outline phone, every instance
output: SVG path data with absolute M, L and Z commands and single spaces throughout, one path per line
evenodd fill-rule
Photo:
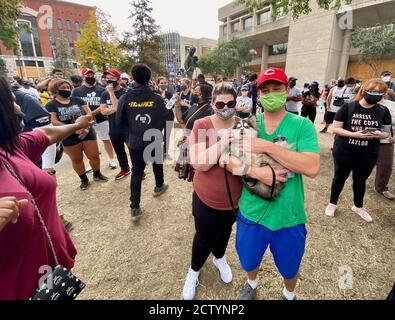
M 378 130 L 379 129 L 373 128 L 366 128 L 364 131 L 368 133 L 372 133 Z

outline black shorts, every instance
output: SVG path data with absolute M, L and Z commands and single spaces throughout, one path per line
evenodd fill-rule
M 62 142 L 65 148 L 66 147 L 71 147 L 77 145 L 82 142 L 87 141 L 95 141 L 97 140 L 97 136 L 95 131 L 92 127 L 87 135 L 82 141 L 77 134 L 73 134 L 73 135 L 63 140 Z
M 333 124 L 335 117 L 336 113 L 332 112 L 330 112 L 326 111 L 324 116 L 324 120 L 326 124 Z

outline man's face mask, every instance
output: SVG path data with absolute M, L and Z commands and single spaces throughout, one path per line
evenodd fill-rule
M 93 77 L 87 77 L 86 76 L 85 81 L 88 85 L 94 85 L 96 83 L 96 79 Z
M 287 92 L 272 92 L 260 97 L 260 101 L 265 111 L 272 113 L 276 112 L 282 109 L 285 105 L 288 96 Z

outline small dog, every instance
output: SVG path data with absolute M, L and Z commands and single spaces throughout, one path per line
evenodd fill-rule
M 258 131 L 259 131 L 256 117 L 252 116 L 236 123 L 233 129 L 236 138 L 232 144 L 230 152 L 232 156 L 236 156 L 246 164 L 252 167 L 262 167 L 266 165 L 269 165 L 274 168 L 283 168 L 279 163 L 266 154 L 257 154 L 243 153 L 238 147 L 240 138 L 251 140 L 258 137 Z M 259 181 L 243 176 L 242 181 L 244 185 L 250 192 L 259 196 L 267 200 L 271 200 L 275 199 L 283 188 L 283 183 L 275 185 L 273 193 L 272 191 L 272 186 L 269 186 Z

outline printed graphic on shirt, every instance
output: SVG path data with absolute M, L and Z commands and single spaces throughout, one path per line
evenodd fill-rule
M 80 106 L 77 104 L 78 105 L 74 105 L 65 107 L 58 107 L 58 117 L 61 122 L 73 122 L 81 116 L 85 115 L 84 114 L 84 113 Z
M 146 101 L 144 102 L 133 102 L 129 103 L 129 107 L 132 108 L 150 108 L 154 107 L 155 102 L 153 101 Z
M 88 105 L 90 108 L 94 107 L 98 107 L 100 104 L 101 96 L 99 95 L 94 91 L 90 93 L 88 93 L 85 97 L 81 97 Z

